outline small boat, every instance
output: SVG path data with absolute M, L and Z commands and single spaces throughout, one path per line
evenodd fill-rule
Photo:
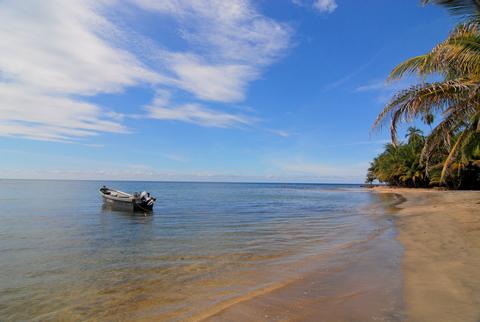
M 105 203 L 110 204 L 116 206 L 125 207 L 134 211 L 142 211 L 147 212 L 152 211 L 156 198 L 152 197 L 148 192 L 144 191 L 140 193 L 136 192 L 132 194 L 113 189 L 103 186 L 99 191 Z

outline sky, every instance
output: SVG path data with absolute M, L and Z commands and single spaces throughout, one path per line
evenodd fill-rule
M 227 0 L 87 0 L 83 1 L 43 0 L 1 0 L 0 6 L 0 178 L 199 181 L 363 183 L 369 163 L 389 139 L 388 129 L 370 131 L 374 119 L 395 92 L 409 85 L 408 80 L 386 83 L 385 78 L 397 64 L 410 57 L 424 53 L 446 37 L 455 22 L 442 7 L 420 5 L 420 0 Z

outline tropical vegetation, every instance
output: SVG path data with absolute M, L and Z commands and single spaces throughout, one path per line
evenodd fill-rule
M 411 58 L 397 66 L 388 77 L 390 81 L 409 76 L 417 76 L 420 82 L 396 94 L 385 107 L 375 121 L 373 127 L 379 128 L 389 121 L 392 143 L 386 145 L 385 151 L 373 160 L 367 175 L 367 182 L 380 181 L 393 185 L 413 187 L 442 186 L 453 188 L 480 188 L 480 0 L 423 0 L 423 4 L 434 3 L 447 7 L 453 14 L 461 16 L 461 22 L 453 29 L 448 37 L 426 54 Z M 425 136 L 415 128 L 409 128 L 406 142 L 399 142 L 397 129 L 401 123 L 409 123 L 419 120 L 433 127 L 429 134 Z

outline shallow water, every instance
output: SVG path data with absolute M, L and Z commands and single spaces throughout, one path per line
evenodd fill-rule
M 354 246 L 370 240 L 391 226 L 378 196 L 349 185 L 279 184 L 202 183 L 55 181 L 29 181 L 1 180 L 0 185 L 0 320 L 101 320 L 144 319 L 179 320 L 198 317 L 216 306 L 246 295 L 281 286 L 300 274 L 327 266 L 329 260 L 321 260 L 339 252 L 356 251 Z M 158 199 L 152 216 L 115 211 L 104 207 L 97 191 L 104 184 L 126 191 L 147 190 Z

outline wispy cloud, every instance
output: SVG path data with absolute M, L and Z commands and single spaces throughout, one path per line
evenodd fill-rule
M 150 117 L 161 120 L 173 120 L 186 122 L 208 127 L 216 127 L 223 128 L 241 125 L 247 125 L 253 122 L 245 116 L 226 113 L 207 108 L 201 105 L 195 104 L 186 104 L 173 107 L 166 107 L 156 106 L 155 103 L 147 107 Z
M 189 45 L 186 51 L 169 51 L 164 49 L 160 51 L 156 58 L 171 75 L 170 85 L 180 88 L 193 94 L 198 98 L 203 100 L 225 102 L 237 102 L 244 99 L 248 83 L 259 77 L 263 68 L 267 66 L 283 55 L 288 48 L 292 30 L 288 25 L 280 23 L 263 15 L 247 0 L 235 0 L 231 1 L 207 0 L 202 1 L 190 0 L 177 1 L 173 0 L 156 1 L 140 0 L 130 0 L 134 3 L 145 10 L 162 15 L 173 17 L 179 24 L 183 40 Z
M 374 93 L 376 100 L 380 103 L 384 104 L 388 102 L 396 93 L 407 88 L 416 82 L 415 80 L 406 78 L 401 80 L 392 82 L 388 82 L 384 80 L 380 80 L 376 79 L 369 82 L 356 88 L 355 91 L 359 93 L 366 92 Z
M 336 0 L 316 0 L 312 6 L 320 12 L 333 13 L 331 12 L 335 11 L 338 6 L 336 2 Z
M 291 30 L 288 25 L 280 23 L 263 15 L 247 0 L 233 0 L 229 1 L 213 0 L 183 0 L 179 1 L 175 0 L 152 1 L 148 0 L 131 0 L 143 9 L 172 16 L 180 23 L 183 38 L 192 45 L 191 48 L 195 48 L 195 52 L 202 56 L 222 62 L 235 62 L 250 65 L 263 65 L 268 64 L 279 57 L 288 46 Z
M 151 82 L 157 79 L 157 74 L 147 69 L 133 56 L 127 52 L 109 45 L 99 34 L 108 35 L 114 32 L 115 28 L 97 12 L 98 7 L 94 2 L 84 1 L 67 2 L 61 1 L 14 1 L 7 0 L 0 2 L 0 53 L 0 68 L 2 75 L 0 82 L 0 135 L 10 135 L 35 139 L 50 140 L 66 140 L 70 138 L 94 135 L 100 132 L 122 132 L 126 130 L 118 122 L 108 117 L 99 106 L 85 103 L 73 96 L 118 92 L 126 86 L 131 86 L 143 82 Z
M 326 85 L 323 90 L 331 90 L 339 87 L 350 81 L 361 74 L 369 67 L 373 64 L 380 55 L 384 49 L 380 49 L 376 54 L 371 57 L 368 61 L 343 77 L 331 83 Z
M 357 90 L 355 91 L 360 92 L 377 91 L 382 90 L 382 91 L 388 88 L 390 86 L 384 81 L 374 81 L 360 86 L 355 89 Z
M 98 106 L 72 99 L 65 95 L 54 95 L 47 92 L 38 91 L 15 84 L 0 84 L 0 135 L 22 137 L 41 140 L 62 141 L 69 141 L 74 137 L 87 137 L 95 135 L 99 132 L 108 132 L 125 133 L 127 129 L 115 120 L 106 116 Z
M 259 72 L 252 66 L 237 64 L 219 64 L 215 65 L 203 62 L 198 56 L 189 54 L 174 54 L 170 60 L 170 67 L 177 77 L 170 83 L 184 90 L 192 93 L 197 97 L 203 100 L 226 102 L 234 102 L 243 100 L 248 82 L 256 78 Z
M 179 34 L 187 44 L 182 51 L 168 50 L 165 44 L 156 43 L 156 39 L 145 39 L 155 50 L 141 52 L 125 44 L 136 43 L 138 38 L 122 24 L 115 24 L 109 17 L 122 14 L 117 8 L 126 2 L 111 0 L 90 0 L 67 2 L 59 0 L 29 1 L 4 0 L 0 2 L 0 84 L 0 136 L 11 136 L 43 140 L 68 141 L 89 137 L 104 132 L 128 132 L 122 124 L 123 116 L 93 103 L 86 103 L 85 97 L 106 93 L 120 93 L 129 87 L 148 84 L 174 91 L 188 92 L 202 101 L 237 102 L 244 100 L 249 83 L 260 76 L 263 69 L 283 55 L 288 48 L 291 31 L 289 27 L 263 15 L 247 0 L 218 1 L 170 0 L 155 1 L 129 0 L 136 10 L 147 10 L 160 16 L 167 15 L 178 21 Z M 159 106 L 153 101 L 148 115 L 158 119 L 172 119 L 209 126 L 225 127 L 252 122 L 243 116 L 207 108 L 196 102 Z
M 286 176 L 312 178 L 322 181 L 328 181 L 339 182 L 340 179 L 343 182 L 362 182 L 369 164 L 368 162 L 348 165 L 336 165 L 324 163 L 307 161 L 302 159 L 291 159 L 289 160 L 284 160 L 280 162 L 274 162 L 275 166 L 282 171 L 282 174 Z
M 374 146 L 383 145 L 390 142 L 391 141 L 387 140 L 383 139 L 384 140 L 374 140 L 360 141 L 356 141 L 345 143 L 341 143 L 330 145 L 321 146 L 321 148 L 337 148 L 341 147 L 358 146 L 367 145 L 365 146 L 372 145 Z
M 348 183 L 363 182 L 369 162 L 347 164 L 328 163 L 307 159 L 291 157 L 278 158 L 270 161 L 266 160 L 268 167 L 259 171 L 238 171 L 233 172 L 215 168 L 189 168 L 180 171 L 178 167 L 172 168 L 167 168 L 157 165 L 125 163 L 121 160 L 111 161 L 101 161 L 90 159 L 86 156 L 71 156 L 46 152 L 27 152 L 21 149 L 0 149 L 2 153 L 9 156 L 15 155 L 27 158 L 47 158 L 47 160 L 61 160 L 63 164 L 68 164 L 66 168 L 56 166 L 42 165 L 31 168 L 11 168 L 4 165 L 0 167 L 2 178 L 49 179 L 85 179 L 102 180 L 106 179 L 131 180 L 171 180 L 204 181 L 290 182 L 323 182 Z M 157 154 L 162 157 L 179 162 L 189 162 L 187 156 L 177 152 Z
M 145 107 L 149 117 L 161 120 L 170 120 L 186 122 L 206 127 L 215 127 L 222 128 L 249 125 L 253 124 L 256 120 L 253 118 L 245 115 L 229 113 L 216 110 L 209 108 L 197 103 L 189 103 L 176 105 L 172 102 L 168 91 L 160 90 L 152 103 Z
M 335 0 L 292 0 L 292 3 L 299 6 L 306 7 L 310 7 L 316 10 L 321 13 L 330 13 L 334 12 L 337 8 L 338 6 Z
M 285 130 L 273 129 L 267 129 L 266 131 L 276 135 L 279 136 L 286 138 L 291 136 L 293 134 L 290 132 Z
M 315 175 L 307 174 L 303 171 L 297 171 L 269 174 L 237 174 L 226 172 L 204 171 L 191 171 L 187 172 L 165 169 L 157 169 L 146 166 L 125 164 L 106 167 L 92 167 L 88 169 L 81 168 L 77 169 L 14 169 L 2 168 L 2 179 L 6 178 L 25 179 L 52 179 L 95 180 L 147 180 L 170 181 L 188 181 L 211 182 L 301 182 L 344 183 L 358 183 L 364 181 L 364 175 L 352 176 L 320 175 Z

